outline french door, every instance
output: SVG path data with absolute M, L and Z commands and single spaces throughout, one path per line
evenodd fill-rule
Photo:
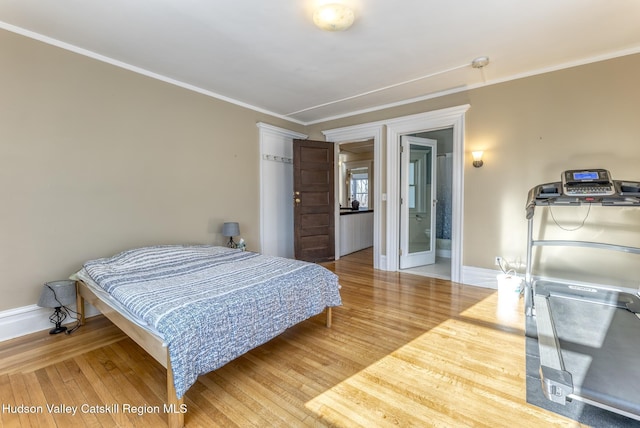
M 401 173 L 400 238 L 400 268 L 404 269 L 419 266 L 434 264 L 436 255 L 435 241 L 436 201 L 436 172 L 437 140 L 408 136 L 401 136 Z

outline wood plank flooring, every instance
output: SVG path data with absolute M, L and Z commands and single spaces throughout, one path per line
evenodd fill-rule
M 339 274 L 344 305 L 333 310 L 333 328 L 324 328 L 322 315 L 302 323 L 216 371 L 200 377 L 186 394 L 186 427 L 465 427 L 523 427 L 580 426 L 575 422 L 525 403 L 525 361 L 522 302 L 512 298 L 506 299 L 493 290 L 472 287 L 426 277 L 372 270 L 372 251 L 365 250 L 324 265 Z M 165 376 L 163 368 L 101 315 L 70 335 L 49 336 L 46 331 L 0 343 L 0 426 L 13 427 L 164 427 Z

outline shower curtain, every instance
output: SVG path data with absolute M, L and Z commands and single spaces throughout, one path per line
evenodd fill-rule
M 451 239 L 452 196 L 452 165 L 453 157 L 451 152 L 437 156 L 437 182 L 436 197 L 438 201 L 436 213 L 436 239 Z

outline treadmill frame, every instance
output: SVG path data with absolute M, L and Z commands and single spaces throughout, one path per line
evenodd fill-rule
M 561 349 L 549 302 L 550 293 L 545 290 L 537 292 L 532 273 L 533 247 L 556 246 L 594 248 L 636 254 L 640 254 L 640 248 L 597 242 L 569 240 L 535 240 L 533 219 L 536 206 L 579 206 L 587 204 L 616 207 L 625 206 L 640 206 L 640 183 L 636 192 L 622 191 L 625 182 L 613 181 L 616 191 L 615 195 L 578 197 L 563 195 L 561 182 L 541 184 L 530 189 L 526 206 L 526 217 L 528 221 L 527 247 L 524 296 L 525 316 L 536 317 L 537 336 L 540 359 L 540 376 L 544 396 L 551 401 L 564 405 L 568 400 L 575 399 L 640 421 L 640 415 L 619 409 L 602 402 L 595 402 L 580 396 L 575 390 L 571 373 L 565 370 Z

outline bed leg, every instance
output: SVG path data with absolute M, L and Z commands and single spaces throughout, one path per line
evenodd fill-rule
M 85 325 L 85 306 L 84 299 L 80 293 L 79 287 L 80 287 L 79 283 L 77 281 L 76 284 L 76 308 L 78 319 L 79 326 L 80 325 Z
M 165 409 L 168 419 L 168 428 L 180 428 L 184 427 L 184 413 L 186 410 L 184 403 L 184 396 L 178 400 L 174 384 L 173 374 L 168 349 L 167 352 L 167 404 Z
M 331 328 L 332 324 L 332 307 L 327 307 L 326 310 L 326 326 L 327 328 Z

